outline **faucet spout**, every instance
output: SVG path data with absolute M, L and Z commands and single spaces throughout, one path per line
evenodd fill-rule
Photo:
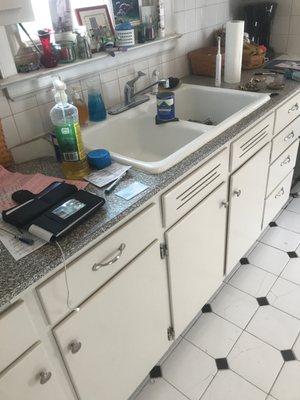
M 141 71 L 138 71 L 138 75 L 133 79 L 129 81 L 125 84 L 124 91 L 124 95 L 125 103 L 126 105 L 130 104 L 135 94 L 135 83 L 142 77 L 146 75 L 146 74 Z

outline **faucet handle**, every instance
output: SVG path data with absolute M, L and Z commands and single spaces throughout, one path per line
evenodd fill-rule
M 138 71 L 137 74 L 138 75 L 137 78 L 139 78 L 147 75 L 142 71 Z

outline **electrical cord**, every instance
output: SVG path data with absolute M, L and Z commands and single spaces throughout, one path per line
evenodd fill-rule
M 67 271 L 66 258 L 62 248 L 58 241 L 54 241 L 61 254 L 62 260 L 63 261 L 64 273 L 65 283 L 67 295 L 66 302 L 67 307 L 70 311 L 74 311 L 79 312 L 80 310 L 80 308 L 79 307 L 73 308 L 70 303 L 70 288 L 69 284 Z

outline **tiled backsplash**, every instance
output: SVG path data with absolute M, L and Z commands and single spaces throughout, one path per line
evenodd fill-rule
M 237 0 L 168 0 L 173 2 L 172 9 L 174 31 L 183 35 L 178 41 L 175 49 L 170 52 L 162 53 L 147 59 L 137 59 L 134 64 L 126 65 L 119 65 L 117 69 L 102 71 L 96 74 L 85 77 L 81 80 L 67 82 L 68 88 L 76 87 L 86 98 L 89 81 L 94 86 L 99 86 L 107 107 L 117 104 L 123 97 L 123 89 L 126 82 L 133 77 L 138 70 L 145 72 L 146 76 L 137 83 L 142 87 L 151 79 L 152 71 L 158 69 L 161 77 L 175 76 L 182 77 L 188 73 L 188 66 L 185 54 L 191 50 L 211 44 L 214 31 L 235 14 Z M 51 88 L 47 90 L 36 92 L 29 97 L 19 99 L 15 102 L 7 101 L 5 97 L 0 97 L 0 114 L 8 146 L 12 151 L 16 161 L 20 162 L 52 153 L 51 145 L 44 140 L 39 138 L 52 129 L 49 112 L 54 103 Z

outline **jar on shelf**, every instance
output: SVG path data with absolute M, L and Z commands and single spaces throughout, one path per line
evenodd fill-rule
M 50 30 L 40 30 L 38 31 L 38 35 L 42 45 L 42 50 L 41 63 L 44 67 L 48 68 L 52 68 L 57 66 L 58 62 L 58 57 L 53 46 L 52 45 L 50 39 Z
M 130 22 L 125 22 L 117 25 L 115 29 L 116 31 L 117 42 L 118 46 L 123 47 L 131 47 L 135 45 L 135 33 L 134 28 Z

